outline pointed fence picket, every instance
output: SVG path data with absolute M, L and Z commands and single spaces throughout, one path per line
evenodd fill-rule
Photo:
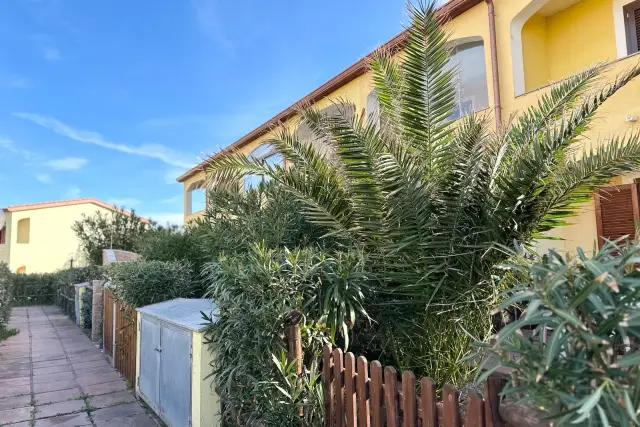
M 467 400 L 465 416 L 463 418 L 459 404 L 459 392 L 453 386 L 445 385 L 442 391 L 442 401 L 437 403 L 435 383 L 429 378 L 420 378 L 420 395 L 417 394 L 416 379 L 412 372 L 404 371 L 399 377 L 396 370 L 391 366 L 384 367 L 377 361 L 369 362 L 362 356 L 356 358 L 352 353 L 343 354 L 342 350 L 328 345 L 323 348 L 323 372 L 325 419 L 325 427 L 502 427 L 506 425 L 498 413 L 499 393 L 504 385 L 504 377 L 499 375 L 491 376 L 485 383 L 484 398 L 472 392 Z

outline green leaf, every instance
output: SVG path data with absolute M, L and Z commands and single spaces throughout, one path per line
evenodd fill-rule
M 615 364 L 611 366 L 615 368 L 628 367 L 633 366 L 640 365 L 640 351 L 628 354 L 617 360 Z

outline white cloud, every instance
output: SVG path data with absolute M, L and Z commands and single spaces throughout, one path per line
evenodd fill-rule
M 187 169 L 192 167 L 198 163 L 197 159 L 159 144 L 146 144 L 138 146 L 133 146 L 106 140 L 102 135 L 96 132 L 78 129 L 72 127 L 54 118 L 36 114 L 19 112 L 12 115 L 30 121 L 76 141 L 94 145 L 113 150 L 125 153 L 157 159 L 169 165 Z
M 136 206 L 140 204 L 142 202 L 138 199 L 134 198 L 112 198 L 108 200 L 108 203 L 115 205 L 119 207 L 131 208 Z
M 184 217 L 183 213 L 149 213 L 149 214 L 142 215 L 147 218 L 156 222 L 161 225 L 171 224 L 174 225 L 183 226 L 184 222 Z
M 76 186 L 72 186 L 64 193 L 63 197 L 67 199 L 73 199 L 80 198 L 81 196 L 81 192 L 82 192 L 80 188 Z
M 53 182 L 51 177 L 49 174 L 43 173 L 41 173 L 36 175 L 36 179 L 42 183 L 46 184 L 50 184 Z
M 39 156 L 35 153 L 25 149 L 18 149 L 15 144 L 13 140 L 6 138 L 0 137 L 0 148 L 5 149 L 13 153 L 20 153 L 25 161 L 29 162 L 33 160 Z
M 17 151 L 14 143 L 12 140 L 6 138 L 0 137 L 0 148 L 6 149 L 12 151 Z
M 27 78 L 14 74 L 10 74 L 6 75 L 0 75 L 0 88 L 21 89 L 26 89 L 31 87 L 31 82 Z
M 166 204 L 182 204 L 183 202 L 183 196 L 182 194 L 178 194 L 178 195 L 168 198 L 164 199 L 161 200 L 161 203 Z
M 56 159 L 45 162 L 45 165 L 55 170 L 76 170 L 82 168 L 87 162 L 87 160 L 83 158 L 69 157 L 64 158 Z
M 43 51 L 43 55 L 46 60 L 52 61 L 56 61 L 60 59 L 61 58 L 59 50 L 55 48 L 51 47 L 45 47 Z

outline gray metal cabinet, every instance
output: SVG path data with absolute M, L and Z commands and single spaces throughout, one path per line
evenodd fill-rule
M 159 412 L 160 404 L 160 385 L 159 387 L 160 376 L 161 326 L 158 320 L 148 316 L 141 318 L 140 331 L 140 362 L 139 385 L 140 391 L 146 398 L 147 402 L 157 414 Z
M 207 350 L 203 343 L 202 312 L 211 313 L 215 308 L 210 300 L 198 299 L 178 299 L 138 308 L 139 335 L 138 372 L 137 390 L 139 394 L 169 427 L 201 427 L 215 425 L 217 395 L 212 394 L 209 385 L 204 379 L 208 373 L 203 372 L 203 367 L 208 370 L 210 360 L 207 356 Z M 194 363 L 194 346 L 198 347 Z

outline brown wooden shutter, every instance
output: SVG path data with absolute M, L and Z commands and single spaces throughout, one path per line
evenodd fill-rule
M 625 28 L 627 40 L 627 48 L 628 54 L 632 54 L 638 52 L 640 47 L 640 1 L 637 0 L 623 7 L 623 12 L 625 16 Z
M 638 201 L 638 184 L 634 183 L 612 187 L 606 187 L 595 193 L 596 217 L 598 240 L 598 246 L 601 247 L 604 241 L 603 238 L 610 240 L 615 240 L 626 235 L 633 239 L 635 238 L 635 227 L 636 221 L 640 221 L 640 211 Z
M 640 6 L 633 11 L 633 15 L 635 27 L 636 45 L 636 49 L 640 48 Z

